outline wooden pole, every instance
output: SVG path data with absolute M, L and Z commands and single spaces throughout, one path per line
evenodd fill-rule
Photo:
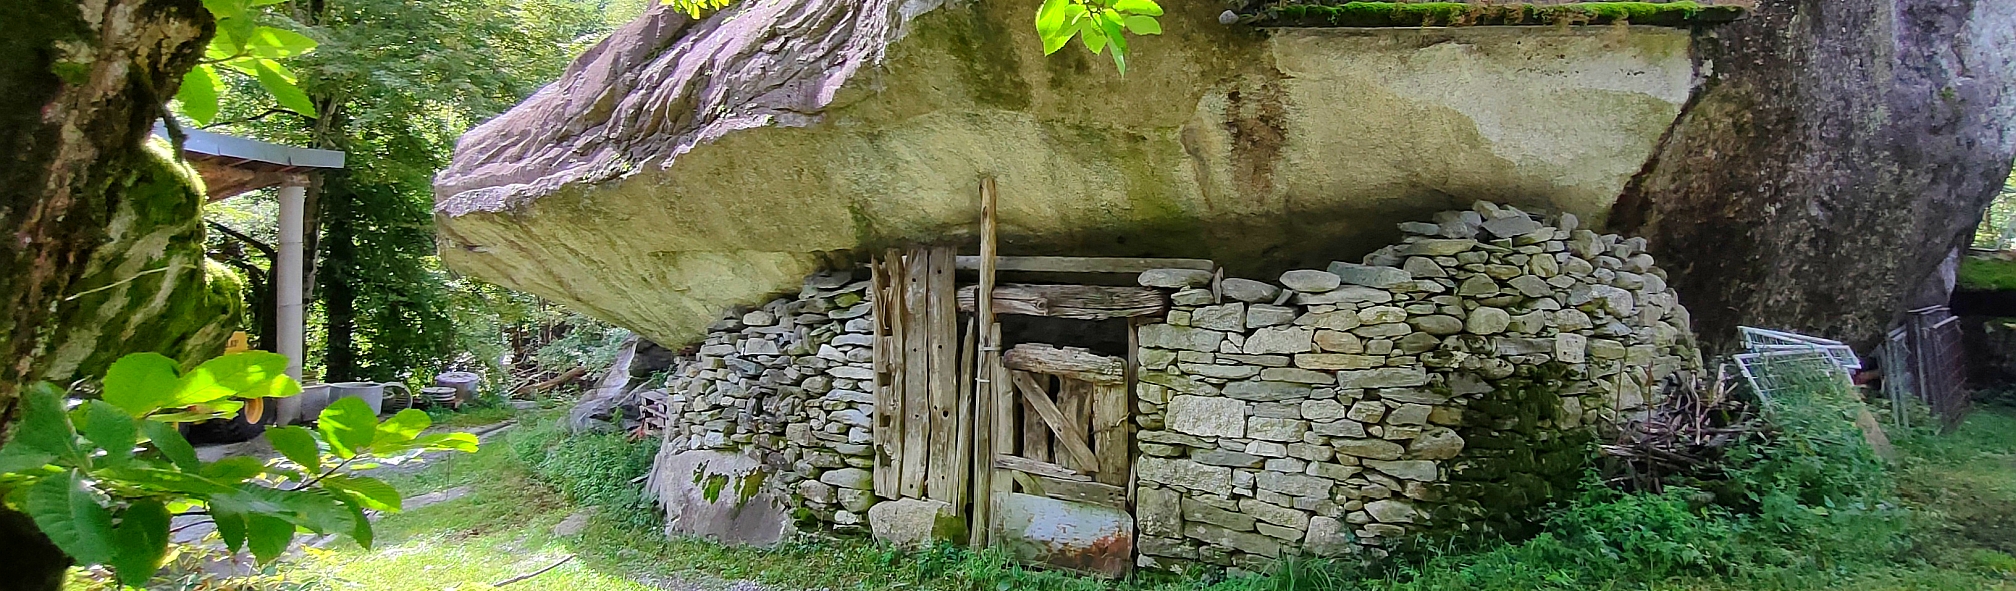
M 969 525 L 969 546 L 982 549 L 991 543 L 991 507 L 995 491 L 993 462 L 997 441 L 993 422 L 1006 419 L 996 412 L 994 401 L 997 396 L 993 381 L 1005 377 L 995 375 L 999 357 L 999 334 L 994 319 L 992 292 L 994 288 L 997 257 L 997 197 L 995 180 L 989 176 L 981 181 L 981 242 L 979 287 L 976 296 L 975 320 L 981 333 L 977 348 L 974 393 L 974 449 L 971 466 L 973 473 L 973 502 Z

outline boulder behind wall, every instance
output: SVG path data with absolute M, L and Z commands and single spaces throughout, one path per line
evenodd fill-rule
M 2010 171 L 2016 140 L 2016 4 L 1994 0 L 1764 0 L 1749 19 L 1719 28 L 1699 46 L 1699 59 L 1713 74 L 1615 208 L 1612 229 L 1649 238 L 1696 317 L 1696 328 L 1710 349 L 1726 348 L 1742 323 L 1797 330 L 1846 339 L 1865 350 L 1908 308 L 1946 303 L 1953 272 L 1940 266 L 1965 240 Z
M 444 261 L 453 268 L 563 302 L 671 345 L 693 342 L 721 310 L 795 290 L 805 275 L 891 245 L 969 240 L 977 229 L 979 181 L 985 175 L 999 180 L 1003 254 L 1197 257 L 1215 259 L 1236 276 L 1265 277 L 1359 255 L 1400 238 L 1393 225 L 1482 199 L 1600 219 L 1679 113 L 1697 80 L 1688 30 L 1650 27 L 1335 29 L 1260 29 L 1219 24 L 1220 2 L 1169 3 L 1162 36 L 1139 39 L 1126 76 L 1082 49 L 1045 57 L 1031 23 L 1039 2 L 746 1 L 699 22 L 658 7 L 582 57 L 561 80 L 465 136 L 435 187 Z

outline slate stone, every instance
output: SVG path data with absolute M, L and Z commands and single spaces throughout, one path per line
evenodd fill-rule
M 1136 461 L 1138 479 L 1143 481 L 1183 487 L 1195 491 L 1200 491 L 1223 495 L 1230 494 L 1232 468 L 1205 465 L 1185 459 L 1142 457 Z
M 1271 302 L 1278 296 L 1281 291 L 1279 287 L 1259 281 L 1241 278 L 1225 278 L 1220 286 L 1225 296 L 1242 302 L 1259 303 L 1266 303 Z
M 1313 351 L 1313 330 L 1307 327 L 1270 327 L 1258 329 L 1248 336 L 1242 350 L 1247 354 L 1289 354 Z
M 1245 402 L 1228 398 L 1181 395 L 1172 398 L 1167 408 L 1165 422 L 1168 429 L 1202 437 L 1245 437 L 1248 406 Z
M 1482 225 L 1483 229 L 1491 234 L 1501 238 L 1510 238 L 1530 233 L 1543 228 L 1542 224 L 1524 215 L 1518 215 L 1486 220 Z
M 1190 455 L 1192 460 L 1203 464 L 1239 468 L 1259 468 L 1266 459 L 1256 455 L 1220 449 L 1209 449 L 1207 450 L 1198 450 Z
M 1466 442 L 1459 434 L 1448 428 L 1436 427 L 1425 430 L 1408 444 L 1406 456 L 1411 459 L 1428 460 L 1445 460 L 1454 458 L 1464 449 Z
M 1283 382 L 1259 381 L 1240 381 L 1226 384 L 1223 389 L 1224 395 L 1235 399 L 1258 402 L 1273 402 L 1306 399 L 1311 396 L 1312 390 L 1309 385 Z
M 1438 476 L 1438 467 L 1435 462 L 1424 460 L 1404 460 L 1392 461 L 1376 459 L 1367 459 L 1361 462 L 1366 467 L 1399 479 L 1429 482 L 1435 481 Z
M 1448 315 L 1436 314 L 1416 317 L 1409 320 L 1409 324 L 1420 331 L 1433 335 L 1449 335 L 1462 332 L 1464 325 L 1463 321 Z
M 1426 372 L 1420 368 L 1379 368 L 1359 371 L 1339 371 L 1338 376 L 1338 385 L 1342 388 L 1402 388 L 1426 385 L 1429 381 Z
M 1280 283 L 1289 289 L 1304 293 L 1318 293 L 1327 292 L 1338 288 L 1342 283 L 1341 278 L 1334 274 L 1323 271 L 1313 270 L 1291 270 L 1284 273 L 1280 278 Z
M 1338 276 L 1343 284 L 1358 285 L 1376 288 L 1388 288 L 1405 281 L 1410 281 L 1414 278 L 1406 271 L 1398 268 L 1355 264 L 1343 262 L 1332 262 L 1327 269 L 1329 273 Z
M 1224 338 L 1223 333 L 1199 328 L 1177 326 L 1166 324 L 1150 324 L 1139 327 L 1138 336 L 1142 347 L 1199 351 L 1216 351 Z
M 1299 305 L 1341 304 L 1344 303 L 1383 303 L 1393 301 L 1394 297 L 1391 291 L 1355 285 L 1342 287 L 1319 293 L 1299 292 L 1290 300 Z
M 1211 271 L 1192 269 L 1153 269 L 1143 272 L 1138 276 L 1137 281 L 1141 286 L 1174 289 L 1200 287 L 1210 285 L 1214 275 Z
M 1403 456 L 1405 449 L 1400 445 L 1389 441 L 1374 439 L 1342 439 L 1331 442 L 1338 454 L 1374 460 L 1397 460 Z
M 1375 520 L 1381 523 L 1412 523 L 1417 514 L 1416 510 L 1409 504 L 1404 501 L 1392 499 L 1382 499 L 1366 504 L 1365 511 Z
M 1299 312 L 1296 308 L 1263 304 L 1254 304 L 1247 307 L 1245 318 L 1246 328 L 1256 328 L 1289 324 L 1296 320 Z
M 1476 240 L 1466 239 L 1428 239 L 1407 243 L 1401 246 L 1399 254 L 1406 256 L 1448 256 L 1471 250 L 1479 244 Z
M 1466 329 L 1469 333 L 1484 335 L 1496 334 L 1503 331 L 1509 326 L 1511 319 L 1510 314 L 1502 309 L 1490 307 L 1481 307 L 1471 311 L 1466 322 Z

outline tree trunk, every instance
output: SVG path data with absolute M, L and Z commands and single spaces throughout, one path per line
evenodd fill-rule
M 317 273 L 325 316 L 324 381 L 332 382 L 359 379 L 355 351 L 356 294 L 350 278 L 356 273 L 356 252 L 353 217 L 349 209 L 354 200 L 348 189 L 348 174 L 338 172 L 324 176 L 322 196 L 324 212 L 322 247 L 324 251 L 323 262 Z
M 1699 36 L 1698 63 L 1711 75 L 1612 211 L 1612 230 L 1648 237 L 1690 311 L 1707 351 L 1727 350 L 1740 324 L 1810 332 L 1846 340 L 1865 350 L 1909 307 L 1944 303 L 1951 286 L 1951 269 L 1937 270 L 1960 247 L 2009 173 L 2016 142 L 2016 49 L 2006 32 L 2016 28 L 2016 6 L 2004 0 L 1764 0 L 1751 17 Z
M 139 170 L 151 170 L 142 143 L 186 72 L 194 65 L 212 32 L 213 21 L 199 0 L 13 0 L 0 23 L 0 145 L 8 155 L 0 161 L 0 227 L 7 231 L 0 243 L 0 373 L 0 443 L 18 418 L 16 403 L 22 387 L 39 377 L 50 357 L 47 345 L 58 329 L 59 307 L 108 235 L 107 225 Z M 57 589 L 68 563 L 29 522 L 15 513 L 0 514 L 0 547 L 7 547 L 9 572 L 0 575 L 7 589 Z

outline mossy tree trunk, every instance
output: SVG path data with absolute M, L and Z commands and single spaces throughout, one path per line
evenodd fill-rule
M 107 241 L 110 221 L 119 211 L 124 192 L 136 185 L 136 177 L 158 169 L 142 144 L 185 72 L 193 66 L 212 32 L 213 23 L 199 0 L 12 0 L 0 24 L 0 146 L 0 226 L 6 233 L 0 243 L 0 375 L 0 443 L 18 417 L 16 402 L 24 385 L 40 377 L 51 360 L 50 344 L 62 330 L 60 305 L 85 275 L 96 250 Z M 9 555 L 0 586 L 9 589 L 57 589 L 67 562 L 19 515 L 0 515 L 0 537 Z
M 2002 0 L 1764 0 L 1749 19 L 1716 28 L 1698 38 L 1698 61 L 1710 76 L 1612 212 L 1612 230 L 1649 237 L 1689 310 L 1708 350 L 1727 349 L 1738 325 L 1761 325 L 1844 338 L 1866 349 L 1907 308 L 1945 302 L 1952 278 L 1941 262 L 1961 246 L 2008 175 L 2016 143 L 2016 49 L 2006 31 L 2016 30 L 2016 6 Z

